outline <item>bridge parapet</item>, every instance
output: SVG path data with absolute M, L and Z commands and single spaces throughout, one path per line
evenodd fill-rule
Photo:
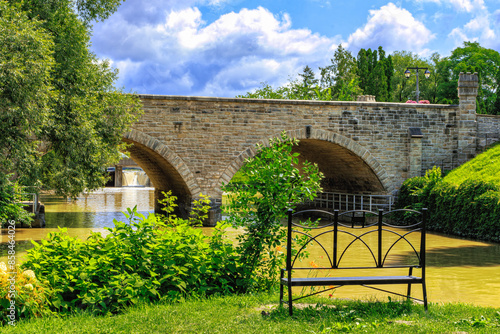
M 475 143 L 477 136 L 476 100 L 478 93 L 478 88 L 479 86 L 477 73 L 465 73 L 461 72 L 459 75 L 458 88 L 459 105 L 460 115 L 458 131 L 458 145 L 457 150 L 464 150 L 468 147 L 475 147 Z

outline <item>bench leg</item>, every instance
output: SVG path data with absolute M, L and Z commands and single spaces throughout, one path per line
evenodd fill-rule
M 280 294 L 279 305 L 281 306 L 283 303 L 283 294 L 284 290 L 282 282 L 282 278 L 284 277 L 284 271 L 285 270 L 281 269 L 280 276 Z
M 292 300 L 292 288 L 290 284 L 288 286 L 288 301 L 289 311 L 289 315 L 291 316 L 293 315 Z
M 424 280 L 422 283 L 423 294 L 424 306 L 425 311 L 428 311 L 427 294 L 426 291 L 426 285 Z
M 411 283 L 409 283 L 407 289 L 407 299 L 410 299 L 411 295 Z M 409 269 L 409 276 L 413 276 L 412 275 L 413 268 L 411 266 Z
M 281 306 L 283 303 L 283 284 L 280 284 L 280 294 L 279 305 Z

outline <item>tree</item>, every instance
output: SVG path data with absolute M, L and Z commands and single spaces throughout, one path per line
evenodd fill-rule
M 334 56 L 331 60 L 331 64 L 323 68 L 320 68 L 321 72 L 321 87 L 324 89 L 331 89 L 332 100 L 349 101 L 355 100 L 357 96 L 361 94 L 361 90 L 359 87 L 359 79 L 357 72 L 356 59 L 352 56 L 351 52 L 343 48 L 341 43 L 336 50 Z
M 392 54 L 391 59 L 393 63 L 393 71 L 394 75 L 391 79 L 391 91 L 390 100 L 394 102 L 404 102 L 410 99 L 416 99 L 416 76 L 414 70 L 409 78 L 407 78 L 403 75 L 407 67 L 424 67 L 428 68 L 431 74 L 429 79 L 425 79 L 422 70 L 419 74 L 419 82 L 420 98 L 429 100 L 430 102 L 435 103 L 436 101 L 432 99 L 433 94 L 435 94 L 436 87 L 435 81 L 437 77 L 435 67 L 433 63 L 421 58 L 416 54 L 406 51 L 397 51 Z M 439 61 L 439 55 L 436 54 L 437 59 L 434 61 Z
M 392 59 L 392 55 L 389 55 L 385 60 L 385 75 L 387 79 L 387 96 L 388 100 L 386 101 L 391 101 L 391 93 L 393 88 L 392 85 L 392 78 L 394 75 L 394 68 Z
M 275 89 L 266 83 L 261 83 L 261 88 L 257 89 L 253 92 L 250 92 L 244 95 L 239 95 L 236 97 L 243 98 L 274 99 L 306 100 L 325 99 L 321 96 L 329 96 L 319 89 L 318 84 L 319 80 L 315 78 L 315 74 L 309 66 L 305 66 L 302 72 L 298 74 L 298 78 L 294 79 L 290 78 L 286 84 Z
M 367 86 L 367 82 L 369 75 L 369 60 L 371 57 L 371 49 L 365 50 L 366 49 L 361 49 L 358 53 L 357 58 L 357 62 L 358 72 L 360 79 L 360 81 L 359 86 L 364 93 L 365 91 Z
M 53 52 L 53 43 L 50 36 L 42 27 L 40 22 L 29 20 L 27 16 L 11 7 L 4 1 L 0 1 L 0 152 L 0 224 L 12 220 L 29 224 L 29 220 L 19 203 L 19 186 L 11 180 L 15 178 L 28 178 L 36 173 L 39 163 L 39 155 L 38 149 L 41 144 L 39 138 L 43 136 L 43 124 L 47 122 L 50 112 L 48 106 L 52 91 L 52 87 L 50 83 L 50 73 L 54 65 Z
M 256 89 L 254 92 L 249 92 L 244 95 L 237 95 L 236 98 L 244 98 L 267 99 L 286 99 L 288 89 L 285 87 L 279 87 L 275 89 L 266 82 L 261 82 L 261 88 Z
M 496 99 L 495 90 L 498 84 L 496 77 L 498 71 L 500 67 L 500 53 L 492 49 L 488 49 L 480 46 L 479 42 L 464 42 L 463 47 L 459 47 L 453 50 L 451 56 L 446 58 L 443 63 L 441 70 L 443 78 L 438 88 L 438 92 L 442 100 L 454 101 L 452 103 L 458 103 L 458 97 L 455 90 L 451 90 L 450 87 L 457 87 L 459 74 L 461 72 L 477 72 L 479 77 L 479 86 L 477 100 L 477 113 L 494 113 L 494 104 Z
M 290 81 L 289 87 L 290 87 L 289 93 L 292 94 L 287 98 L 291 99 L 308 100 L 314 99 L 314 90 L 318 85 L 319 80 L 315 78 L 315 75 L 312 69 L 307 65 L 303 69 L 302 73 L 298 73 L 300 78 L 296 80 Z
M 491 113 L 491 114 L 500 115 L 500 69 L 497 70 L 496 79 L 496 84 L 497 84 L 495 92 L 495 96 L 496 96 L 492 112 Z
M 228 198 L 229 221 L 235 226 L 244 228 L 244 232 L 238 237 L 239 241 L 238 252 L 242 256 L 240 261 L 246 275 L 247 284 L 255 284 L 260 287 L 269 288 L 276 282 L 276 276 L 284 258 L 281 249 L 286 243 L 286 230 L 281 227 L 281 220 L 285 217 L 287 209 L 292 208 L 306 200 L 312 200 L 321 189 L 320 182 L 323 177 L 316 164 L 305 162 L 298 168 L 298 153 L 292 153 L 293 146 L 299 145 L 295 138 L 290 138 L 283 132 L 280 138 L 270 139 L 270 147 L 258 147 L 260 152 L 253 158 L 248 159 L 240 171 L 246 183 L 238 185 L 231 184 L 224 186 L 223 190 L 231 194 Z
M 369 76 L 369 84 L 367 89 L 366 94 L 375 96 L 377 101 L 381 102 L 384 101 L 388 101 L 388 87 L 387 82 L 385 62 L 379 60 L 374 67 Z
M 373 95 L 375 96 L 377 101 L 390 101 L 390 93 L 391 81 L 394 70 L 391 56 L 386 58 L 386 53 L 380 45 L 378 51 L 369 49 L 368 50 L 362 49 L 358 52 L 357 63 L 358 71 L 360 78 L 360 87 L 364 94 Z
M 118 72 L 111 68 L 109 62 L 98 59 L 89 49 L 91 20 L 104 19 L 113 13 L 121 1 L 117 0 L 56 0 L 52 1 L 24 0 L 1 1 L 0 19 L 5 30 L 1 33 L 0 70 L 0 106 L 2 117 L 9 119 L 0 125 L 2 138 L 0 146 L 4 154 L 0 169 L 3 174 L 14 173 L 13 178 L 24 186 L 35 186 L 47 189 L 54 189 L 59 194 L 73 197 L 87 189 L 92 190 L 103 186 L 106 180 L 105 167 L 119 160 L 119 151 L 123 149 L 122 136 L 140 113 L 140 104 L 136 96 L 124 94 L 113 86 Z

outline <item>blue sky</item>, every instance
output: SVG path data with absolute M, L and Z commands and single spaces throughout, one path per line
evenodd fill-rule
M 415 53 L 425 58 L 436 52 L 443 56 L 449 56 L 452 50 L 466 41 L 478 41 L 484 47 L 500 51 L 500 0 L 425 0 L 401 1 L 279 0 L 250 1 L 243 0 L 126 0 L 115 14 L 105 21 L 93 25 L 92 50 L 101 58 L 109 59 L 119 71 L 118 86 L 129 92 L 145 94 L 233 97 L 258 88 L 263 81 L 275 87 L 283 84 L 296 75 L 308 64 L 316 73 L 319 67 L 328 65 L 337 46 L 341 44 L 356 55 L 360 48 L 376 48 L 381 45 L 388 53 L 404 50 Z

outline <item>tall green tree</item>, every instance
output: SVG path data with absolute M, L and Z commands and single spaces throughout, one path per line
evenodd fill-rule
M 314 89 L 317 88 L 319 80 L 315 76 L 314 72 L 307 64 L 303 69 L 302 73 L 299 73 L 299 79 L 294 80 L 289 83 L 291 96 L 288 98 L 292 99 L 309 100 L 314 99 Z
M 495 100 L 491 114 L 500 115 L 500 68 L 498 71 L 497 69 L 496 82 L 496 87 L 495 96 L 496 96 Z
M 87 189 L 91 190 L 103 186 L 106 180 L 104 167 L 119 160 L 122 136 L 140 112 L 140 105 L 137 97 L 125 94 L 114 86 L 118 72 L 111 68 L 108 61 L 98 59 L 89 49 L 91 21 L 104 19 L 113 13 L 121 2 L 117 0 L 55 0 L 49 1 L 27 0 L 1 1 L 0 22 L 5 27 L 0 37 L 0 113 L 9 120 L 0 124 L 2 136 L 0 147 L 4 153 L 0 167 L 2 174 L 14 173 L 13 178 L 23 185 L 54 189 L 60 194 L 74 196 Z
M 356 59 L 352 56 L 351 52 L 347 50 L 340 44 L 336 50 L 330 64 L 326 67 L 320 68 L 321 74 L 321 89 L 331 89 L 331 100 L 350 101 L 355 100 L 357 96 L 361 94 L 361 90 L 359 87 L 359 77 L 357 74 L 357 70 Z
M 500 66 L 500 53 L 495 50 L 482 47 L 478 42 L 464 42 L 463 46 L 453 50 L 451 55 L 445 59 L 440 70 L 442 72 L 443 78 L 438 88 L 440 99 L 458 103 L 458 97 L 455 90 L 451 90 L 450 87 L 457 87 L 458 80 L 460 72 L 477 72 L 479 77 L 479 85 L 477 101 L 477 113 L 490 114 L 495 112 L 494 106 L 496 98 L 495 90 L 498 84 L 496 76 Z
M 364 94 L 375 96 L 377 101 L 390 101 L 390 93 L 391 81 L 394 70 L 392 61 L 392 57 L 386 57 L 386 53 L 380 45 L 378 50 L 362 49 L 358 52 L 357 63 L 358 71 L 360 78 L 360 87 Z
M 357 57 L 357 61 L 358 73 L 360 80 L 359 86 L 363 92 L 365 92 L 370 71 L 369 66 L 369 59 L 371 59 L 371 51 L 370 49 L 366 50 L 365 49 L 361 49 L 358 53 Z
M 12 7 L 6 1 L 0 1 L 0 223 L 4 223 L 12 219 L 21 222 L 29 222 L 23 209 L 16 202 L 20 201 L 19 194 L 19 189 L 12 179 L 33 175 L 39 166 L 39 148 L 42 144 L 39 138 L 43 137 L 43 125 L 48 122 L 48 118 L 50 114 L 49 104 L 53 91 L 50 80 L 50 75 L 54 65 L 53 52 L 54 46 L 50 34 L 45 31 L 40 22 L 31 20 L 24 14 Z
M 248 285 L 268 289 L 277 283 L 280 268 L 285 260 L 282 250 L 286 242 L 286 230 L 282 228 L 281 220 L 285 217 L 287 209 L 294 209 L 296 205 L 308 200 L 312 200 L 321 189 L 320 183 L 323 177 L 316 164 L 305 161 L 299 166 L 299 153 L 293 153 L 293 147 L 298 145 L 297 139 L 288 137 L 284 131 L 279 138 L 270 138 L 268 147 L 258 146 L 259 153 L 255 157 L 248 159 L 240 171 L 245 181 L 240 185 L 230 184 L 223 186 L 224 191 L 234 195 L 229 196 L 226 209 L 229 214 L 229 221 L 233 226 L 243 228 L 243 233 L 238 236 L 239 243 L 238 252 L 241 256 L 240 260 L 246 280 Z

